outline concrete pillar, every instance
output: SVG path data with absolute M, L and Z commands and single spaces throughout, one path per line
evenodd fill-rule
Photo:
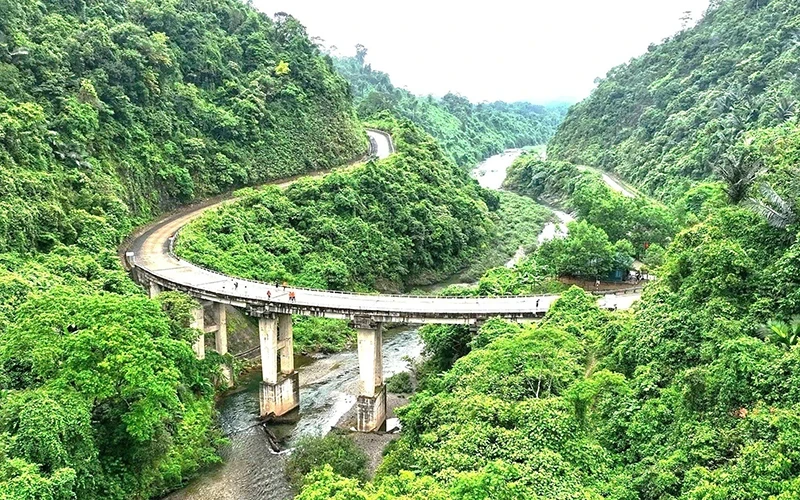
M 160 292 L 161 294 L 161 286 L 158 284 L 150 280 L 149 285 L 149 297 L 152 299 L 156 297 Z
M 219 304 L 214 304 L 217 328 L 215 334 L 215 349 L 219 354 L 224 355 L 228 353 L 227 324 L 226 304 L 217 303 Z M 229 387 L 232 386 L 233 377 L 232 376 L 231 367 L 224 363 L 221 368 L 222 372 L 222 375 L 225 385 Z
M 215 335 L 215 348 L 218 353 L 223 355 L 228 353 L 227 327 L 226 308 L 225 304 L 218 303 L 214 305 L 216 314 L 217 328 Z
M 299 374 L 294 371 L 291 315 L 272 315 L 259 318 L 259 336 L 262 366 L 262 379 L 260 397 L 260 417 L 279 417 L 283 416 L 299 406 Z M 281 369 L 278 373 L 278 359 L 279 355 L 281 360 Z M 278 335 L 280 329 L 281 339 Z
M 278 355 L 277 348 L 277 321 L 274 317 L 259 317 L 259 337 L 261 358 L 262 370 L 262 382 L 274 384 L 277 383 L 277 359 Z
M 353 322 L 357 330 L 359 365 L 359 395 L 357 401 L 357 431 L 368 432 L 379 429 L 384 424 L 386 413 L 386 393 L 383 381 L 382 356 L 382 324 L 373 322 L 367 318 L 360 318 Z
M 294 373 L 293 342 L 292 317 L 290 314 L 280 314 L 278 317 L 278 326 L 280 361 L 281 373 L 288 375 Z
M 204 310 L 201 304 L 200 306 L 192 310 L 193 318 L 190 327 L 197 329 L 201 332 L 193 345 L 193 349 L 197 358 L 201 360 L 205 358 L 205 345 L 204 324 Z

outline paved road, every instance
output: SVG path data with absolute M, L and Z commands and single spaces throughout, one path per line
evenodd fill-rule
M 182 290 L 202 299 L 225 303 L 244 308 L 255 314 L 274 312 L 300 314 L 345 319 L 367 316 L 377 321 L 390 321 L 414 323 L 471 323 L 486 318 L 498 316 L 516 320 L 532 319 L 543 315 L 558 296 L 522 297 L 463 298 L 422 297 L 393 295 L 371 295 L 292 288 L 286 288 L 227 276 L 201 268 L 189 262 L 177 258 L 170 252 L 171 240 L 181 228 L 204 213 L 230 201 L 226 200 L 178 214 L 153 224 L 129 245 L 128 250 L 134 253 L 134 273 L 142 284 L 154 282 L 166 288 Z M 378 157 L 385 158 L 393 149 L 390 137 L 370 130 L 369 135 L 378 143 Z M 296 302 L 290 302 L 287 295 L 291 291 L 296 292 Z M 279 185 L 289 185 L 291 181 L 275 183 Z M 271 299 L 267 300 L 267 292 L 271 292 Z
M 599 174 L 606 185 L 613 190 L 629 198 L 636 198 L 637 194 L 630 189 L 620 180 L 608 173 L 597 168 L 586 166 L 578 166 L 578 169 L 582 171 L 592 171 Z

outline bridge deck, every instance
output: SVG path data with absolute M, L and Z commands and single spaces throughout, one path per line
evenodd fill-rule
M 135 256 L 134 274 L 141 283 L 153 282 L 165 288 L 184 291 L 200 299 L 229 304 L 247 309 L 251 314 L 288 313 L 346 319 L 369 315 L 373 320 L 418 323 L 471 323 L 481 319 L 498 316 L 516 320 L 532 319 L 543 315 L 557 296 L 526 297 L 465 298 L 419 297 L 396 295 L 372 295 L 349 293 L 282 287 L 231 277 L 204 269 L 174 256 L 171 251 L 171 240 L 180 229 L 194 219 L 228 201 L 222 201 L 170 217 L 153 225 L 131 243 L 128 248 Z M 394 150 L 388 136 L 370 131 L 370 135 L 377 143 L 377 155 L 385 158 Z M 296 292 L 296 302 L 289 302 L 288 291 Z M 267 291 L 273 296 L 267 300 Z

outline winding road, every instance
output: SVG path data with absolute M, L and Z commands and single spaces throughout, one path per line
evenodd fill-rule
M 376 322 L 473 324 L 491 317 L 501 317 L 511 320 L 530 320 L 543 316 L 558 296 L 554 295 L 523 297 L 454 298 L 399 295 L 376 295 L 305 289 L 294 287 L 283 288 L 270 284 L 236 278 L 203 268 L 175 256 L 172 251 L 173 240 L 181 228 L 207 211 L 235 200 L 225 200 L 193 209 L 185 210 L 150 225 L 127 245 L 124 260 L 136 280 L 152 290 L 170 289 L 183 291 L 199 299 L 238 307 L 256 315 L 267 313 L 292 314 L 354 320 L 362 317 Z M 373 154 L 380 158 L 388 157 L 394 150 L 390 137 L 382 131 L 368 130 Z M 617 307 L 626 309 L 632 301 L 621 297 Z M 293 180 L 274 182 L 280 186 L 288 186 Z M 289 301 L 289 291 L 295 291 L 296 301 Z

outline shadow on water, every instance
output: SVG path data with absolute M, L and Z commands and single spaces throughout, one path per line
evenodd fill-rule
M 260 371 L 253 371 L 240 380 L 240 390 L 225 397 L 219 403 L 219 423 L 231 444 L 221 451 L 225 463 L 206 472 L 183 489 L 168 496 L 168 500 L 229 500 L 280 500 L 293 498 L 293 492 L 283 474 L 288 453 L 276 454 L 272 452 L 265 432 L 259 424 L 259 405 Z M 279 440 L 284 449 L 290 449 L 299 437 L 326 434 L 354 404 L 358 388 L 358 359 L 356 350 L 350 350 L 320 358 L 296 357 L 301 384 L 300 420 L 296 424 L 270 425 L 270 429 Z M 384 336 L 383 355 L 384 373 L 386 377 L 408 368 L 404 357 L 418 357 L 423 350 L 417 327 L 404 327 L 387 331 Z

